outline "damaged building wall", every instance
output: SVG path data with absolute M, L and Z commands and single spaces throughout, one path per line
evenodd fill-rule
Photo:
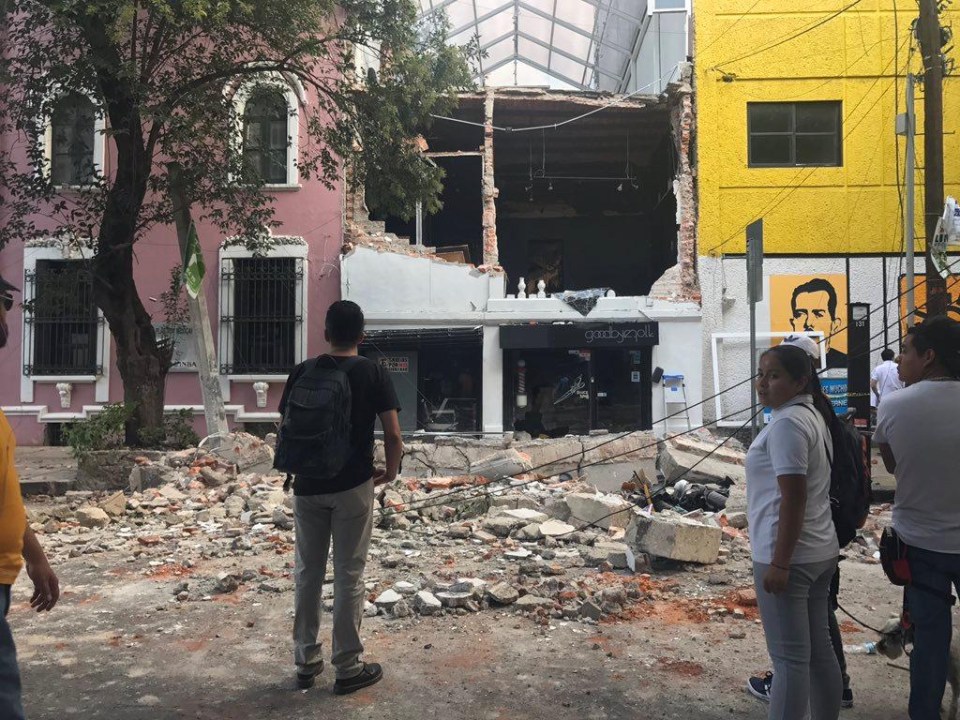
M 679 269 L 680 298 L 700 303 L 700 286 L 697 276 L 697 189 L 694 171 L 693 153 L 696 128 L 691 69 L 688 65 L 676 90 L 671 120 L 679 165 L 674 185 L 677 201 L 677 262 Z
M 484 102 L 484 136 L 483 159 L 482 191 L 483 207 L 482 216 L 483 238 L 483 264 L 491 266 L 499 265 L 499 255 L 497 233 L 497 223 L 496 200 L 498 192 L 495 186 L 494 161 L 494 129 L 493 124 L 495 100 L 495 92 L 494 88 L 488 88 Z

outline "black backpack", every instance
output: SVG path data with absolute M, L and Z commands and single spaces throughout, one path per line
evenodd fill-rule
M 830 500 L 833 520 L 840 547 L 846 547 L 856 536 L 859 529 L 863 527 L 868 516 L 872 497 L 871 478 L 868 440 L 849 423 L 841 420 L 833 412 L 827 425 L 831 437 L 832 453 L 828 447 L 828 458 L 831 468 Z M 819 418 L 820 414 L 813 406 L 807 405 Z
M 352 392 L 348 377 L 350 370 L 362 361 L 362 357 L 352 357 L 339 364 L 328 356 L 320 356 L 299 376 L 290 389 L 278 432 L 274 467 L 288 475 L 285 490 L 289 485 L 292 475 L 301 475 L 322 480 L 335 478 L 346 464 L 353 450 L 351 443 Z

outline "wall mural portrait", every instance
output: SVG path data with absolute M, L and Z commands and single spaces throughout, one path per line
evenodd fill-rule
M 946 281 L 948 299 L 947 308 L 947 316 L 960 322 L 960 275 L 951 275 Z M 922 273 L 917 273 L 914 280 L 915 286 L 914 295 L 916 310 L 915 323 L 920 324 L 926 317 L 926 284 Z M 907 287 L 906 276 L 901 274 L 899 281 L 901 336 L 906 333 L 907 326 L 906 322 L 907 306 L 906 291 Z
M 820 275 L 776 275 L 770 277 L 770 332 L 822 332 L 825 339 L 827 368 L 846 368 L 848 347 L 847 324 L 848 311 L 847 280 L 845 274 L 824 274 Z

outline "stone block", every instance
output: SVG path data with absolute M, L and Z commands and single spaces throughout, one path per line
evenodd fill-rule
M 414 608 L 420 615 L 433 615 L 442 612 L 442 604 L 439 599 L 430 592 L 425 590 L 417 592 L 414 598 Z
M 703 484 L 732 482 L 739 485 L 745 485 L 745 469 L 743 465 L 723 461 L 711 456 L 704 460 L 704 455 L 682 450 L 667 443 L 663 448 L 659 456 L 659 469 L 670 483 L 682 477 L 690 482 Z
M 555 602 L 551 599 L 537 596 L 535 595 L 529 594 L 521 597 L 514 603 L 514 606 L 526 610 L 531 610 L 539 608 L 552 608 Z
M 513 518 L 524 523 L 541 523 L 548 520 L 548 515 L 542 512 L 528 508 L 519 508 L 515 509 L 498 509 L 494 512 L 491 512 L 491 515 Z
M 566 496 L 565 500 L 570 510 L 570 518 L 578 524 L 587 523 L 593 523 L 599 528 L 607 529 L 612 525 L 626 527 L 631 518 L 633 505 L 620 496 L 600 493 L 593 494 L 583 493 L 571 493 Z
M 529 456 L 512 449 L 508 449 L 497 453 L 481 460 L 470 464 L 469 469 L 470 474 L 478 475 L 491 480 L 514 476 L 527 471 L 532 467 Z
M 127 506 L 127 500 L 123 491 L 118 491 L 101 503 L 100 506 L 107 514 L 113 517 L 117 517 L 124 514 Z
M 636 551 L 646 552 L 653 556 L 684 562 L 711 564 L 717 560 L 723 533 L 719 527 L 700 523 L 675 515 L 659 514 L 651 515 L 642 513 L 635 515 L 627 530 L 626 537 L 627 544 Z
M 495 604 L 504 606 L 514 604 L 519 598 L 519 593 L 513 586 L 505 582 L 500 582 L 486 589 L 486 596 L 489 601 Z
M 219 447 L 215 450 L 215 454 L 226 463 L 235 465 L 238 473 L 246 473 L 263 474 L 268 473 L 272 470 L 274 458 L 274 448 L 259 438 L 248 433 L 238 432 L 229 434 L 222 439 Z
M 75 516 L 80 525 L 86 528 L 102 528 L 109 524 L 110 518 L 108 514 L 102 509 L 98 507 L 89 506 L 79 508 L 76 512 Z
M 540 534 L 546 537 L 561 537 L 574 533 L 576 528 L 572 525 L 560 521 L 555 519 L 551 519 L 541 524 L 539 527 Z

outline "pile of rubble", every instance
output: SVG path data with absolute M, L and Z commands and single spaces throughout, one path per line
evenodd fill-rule
M 726 447 L 707 456 L 717 442 L 704 436 L 662 442 L 655 467 L 634 459 L 632 477 L 615 492 L 603 492 L 592 483 L 581 456 L 568 468 L 558 453 L 549 475 L 527 453 L 505 446 L 469 464 L 461 475 L 405 477 L 378 491 L 377 519 L 367 576 L 367 614 L 403 618 L 415 615 L 460 614 L 498 607 L 532 614 L 545 622 L 559 617 L 591 622 L 655 611 L 659 602 L 679 603 L 695 618 L 756 618 L 749 598 L 734 589 L 719 600 L 709 586 L 749 584 L 749 548 L 744 505 L 743 453 Z M 282 490 L 283 478 L 272 472 L 272 444 L 238 432 L 216 450 L 195 449 L 139 459 L 125 493 L 74 492 L 30 503 L 30 519 L 54 560 L 80 557 L 95 563 L 99 554 L 112 553 L 110 561 L 130 564 L 129 572 L 171 582 L 171 603 L 202 601 L 227 593 L 280 593 L 292 590 L 293 497 Z M 708 578 L 691 597 L 677 598 L 679 585 L 659 576 L 689 570 Z M 324 587 L 325 600 L 332 603 L 332 582 Z M 661 490 L 679 478 L 690 482 Z M 427 460 L 451 464 L 436 454 Z

